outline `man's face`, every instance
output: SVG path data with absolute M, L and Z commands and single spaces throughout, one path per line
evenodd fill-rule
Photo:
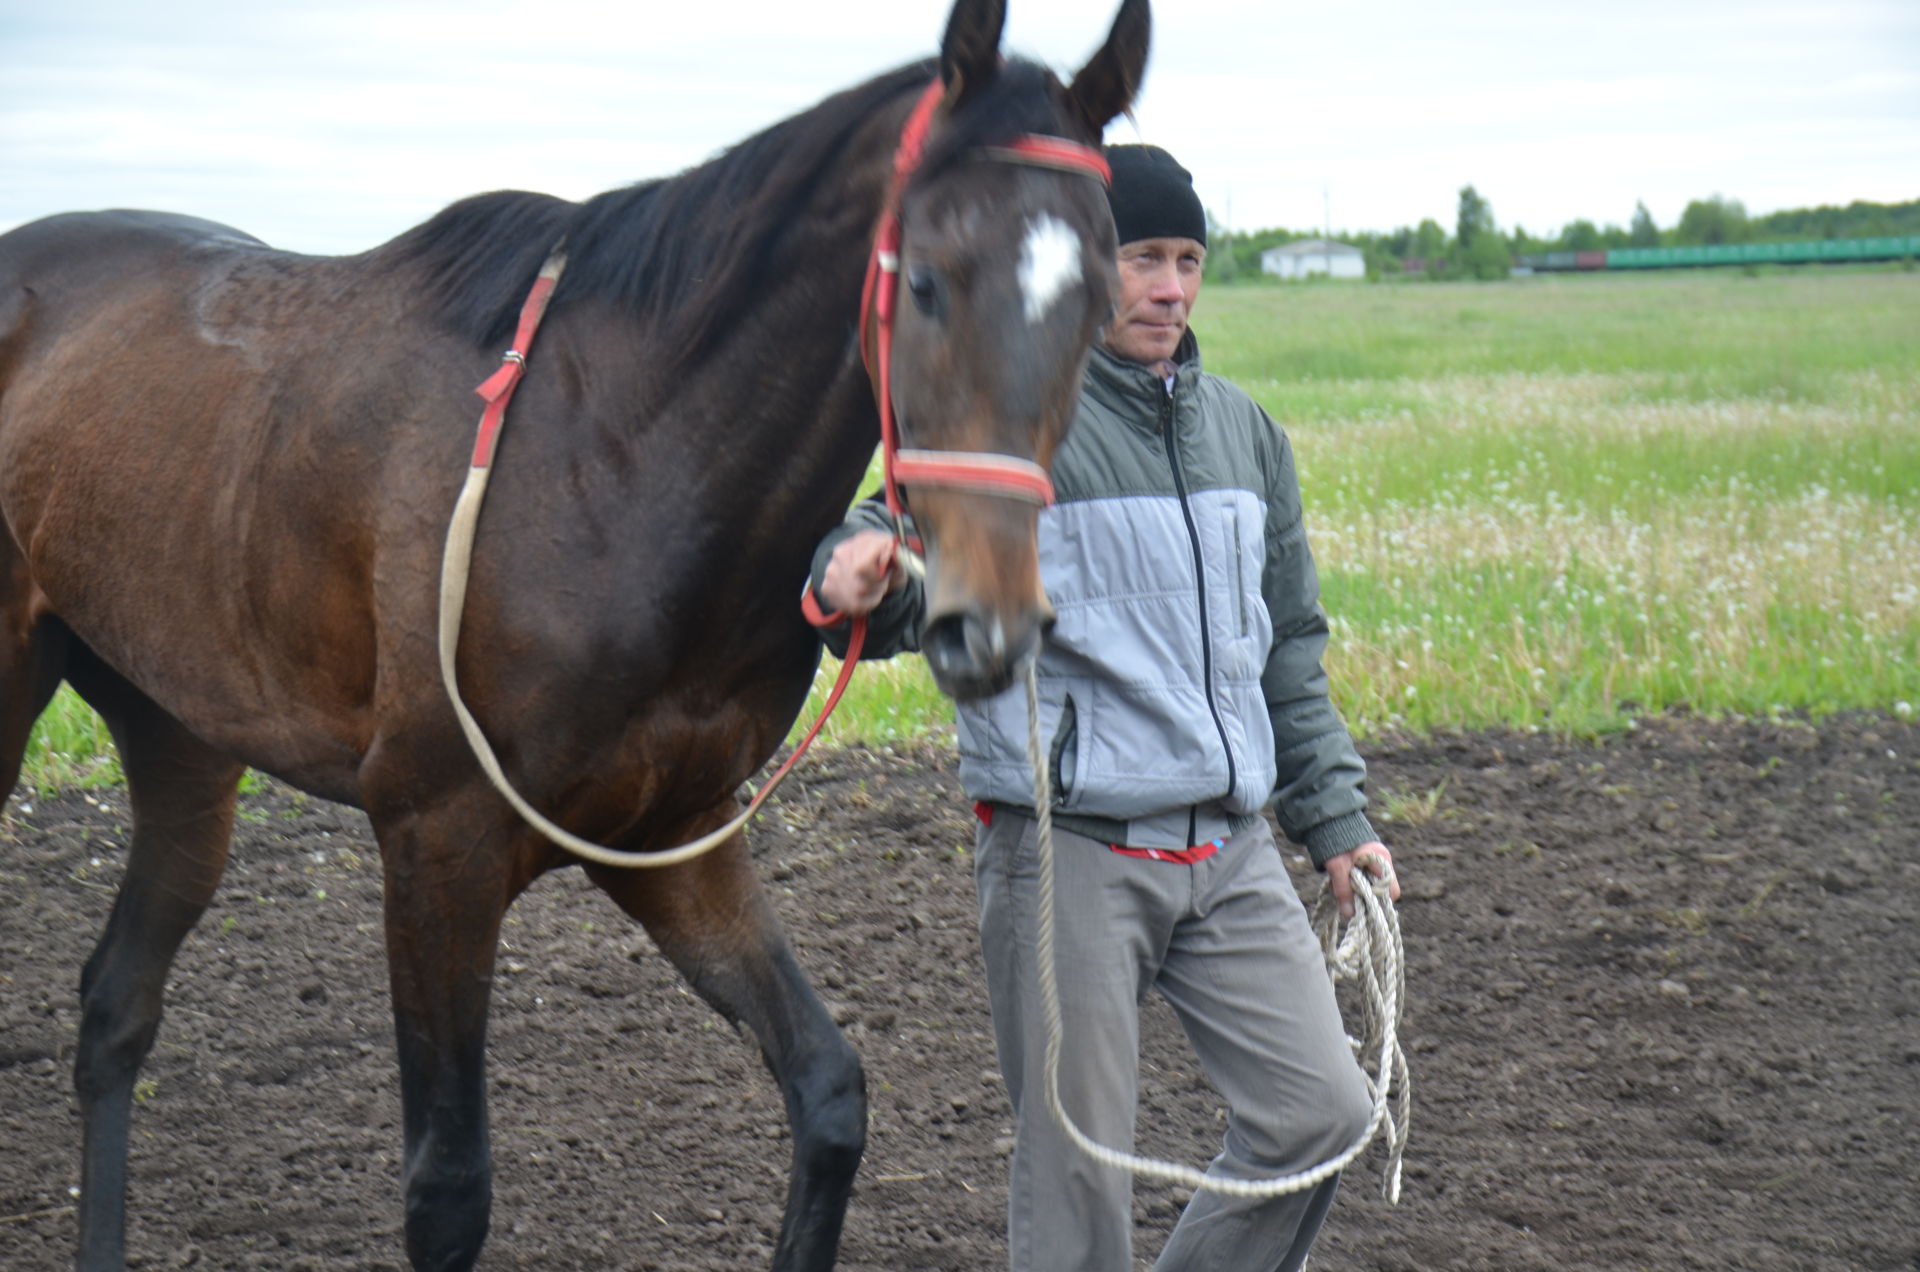
M 1170 360 L 1185 331 L 1201 285 L 1206 247 L 1190 238 L 1152 238 L 1126 243 L 1118 251 L 1120 291 L 1115 314 L 1106 327 L 1105 344 L 1110 351 L 1124 359 L 1150 365 Z

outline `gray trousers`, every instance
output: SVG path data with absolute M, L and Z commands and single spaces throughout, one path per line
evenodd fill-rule
M 1230 1107 L 1224 1146 L 1208 1173 L 1243 1178 L 1275 1176 L 1310 1167 L 1340 1151 L 1364 1128 L 1370 1112 L 1364 1081 L 1347 1043 L 1320 949 L 1265 822 L 1231 838 L 1217 855 L 1193 865 L 1126 857 L 1093 840 L 1055 829 L 1056 961 L 1065 1032 L 1058 1086 L 1073 1122 L 1096 1141 L 1125 1151 L 1133 1147 L 1137 1096 L 1140 1004 L 1156 988 L 1178 1016 L 1202 1066 Z M 1009 1241 L 1012 1272 L 1132 1272 L 1131 1175 L 1095 1163 L 1065 1138 L 1048 1111 L 1044 1083 L 1046 1032 L 1035 965 L 1038 861 L 1034 821 L 1001 809 L 977 837 L 976 877 L 981 931 L 1000 1065 L 1018 1122 L 1010 1182 Z M 1240 1199 L 1197 1190 L 1155 1265 L 1157 1272 L 1290 1272 L 1301 1267 L 1331 1204 L 1337 1178 L 1314 1189 L 1273 1199 Z

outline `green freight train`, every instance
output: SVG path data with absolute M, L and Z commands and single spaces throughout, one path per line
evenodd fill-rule
M 1559 252 L 1519 256 L 1517 263 L 1521 268 L 1541 272 L 1608 270 L 1634 270 L 1732 265 L 1864 262 L 1920 258 L 1920 234 L 1865 238 L 1647 248 L 1626 248 L 1601 251 Z

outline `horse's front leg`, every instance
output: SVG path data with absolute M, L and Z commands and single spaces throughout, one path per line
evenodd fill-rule
M 421 1272 L 463 1272 L 473 1266 L 489 1231 L 491 1170 L 485 1087 L 485 1044 L 491 982 L 502 915 L 528 879 L 515 867 L 514 847 L 520 837 L 500 802 L 484 798 L 452 798 L 424 812 L 386 813 L 370 808 L 383 859 L 385 927 L 401 1084 L 404 1137 L 405 1234 L 409 1264 Z
M 127 1160 L 134 1086 L 139 1068 L 158 1035 L 166 977 L 177 950 L 214 896 L 225 866 L 241 764 L 212 750 L 138 691 L 86 654 L 76 654 L 71 674 L 77 687 L 111 726 L 126 777 L 134 827 L 127 868 L 102 936 L 80 979 L 82 1015 L 73 1071 L 84 1129 L 76 1266 L 84 1272 L 117 1272 L 124 1267 Z
M 865 1142 L 866 1100 L 861 1063 L 802 974 L 754 873 L 741 836 L 736 835 L 712 851 L 683 865 L 662 869 L 616 870 L 590 867 L 595 882 L 646 928 L 657 945 L 705 999 L 731 1021 L 744 1022 L 753 1032 L 785 1101 L 794 1142 L 786 1211 L 773 1262 L 774 1272 L 826 1272 L 834 1265 L 846 1207 Z M 730 805 L 704 824 L 686 827 L 678 838 L 693 839 L 734 811 Z

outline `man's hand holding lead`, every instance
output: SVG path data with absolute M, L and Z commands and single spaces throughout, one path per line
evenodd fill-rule
M 1390 898 L 1397 902 L 1402 893 L 1390 852 L 1380 841 L 1374 841 L 1329 859 L 1325 864 L 1330 886 L 1343 919 L 1351 919 L 1355 913 L 1354 886 L 1352 874 L 1356 866 L 1362 866 L 1377 879 L 1388 882 Z
M 889 594 L 904 584 L 907 572 L 898 559 L 897 540 L 891 535 L 880 531 L 864 530 L 850 536 L 834 549 L 819 589 L 820 599 L 833 611 L 851 616 L 860 616 L 871 612 Z

